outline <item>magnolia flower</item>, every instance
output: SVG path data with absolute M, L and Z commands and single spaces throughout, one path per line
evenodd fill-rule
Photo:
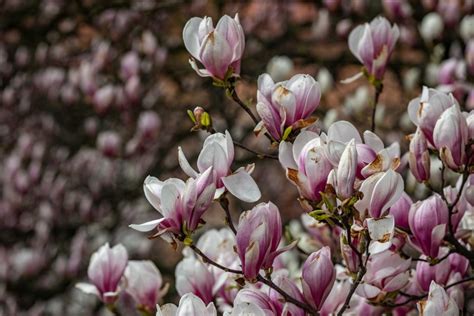
M 118 244 L 111 248 L 108 243 L 99 248 L 91 257 L 88 269 L 88 277 L 92 284 L 83 283 L 79 283 L 75 286 L 86 293 L 97 295 L 104 303 L 109 304 L 114 302 L 117 298 L 120 290 L 119 285 L 127 265 L 128 259 L 128 255 L 126 250 L 123 245 Z
M 318 201 L 321 199 L 320 192 L 324 191 L 327 181 L 328 176 L 332 168 L 332 166 L 326 155 L 323 141 L 316 133 L 308 131 L 304 131 L 297 136 L 293 144 L 286 142 L 281 142 L 279 149 L 279 159 L 281 164 L 286 170 L 287 177 L 293 184 L 297 186 L 299 192 L 302 197 L 310 201 Z
M 186 24 L 183 30 L 183 38 L 185 46 L 189 53 L 203 65 L 205 69 L 200 69 L 192 57 L 189 62 L 198 75 L 204 77 L 213 77 L 224 81 L 229 73 L 239 75 L 240 71 L 241 60 L 245 46 L 245 39 L 243 30 L 240 24 L 238 14 L 236 14 L 234 19 L 226 15 L 221 18 L 214 29 L 212 18 L 208 17 L 201 18 L 195 17 L 191 18 Z
M 357 155 L 356 146 L 353 138 L 346 147 L 343 152 L 340 159 L 337 170 L 336 177 L 337 181 L 336 190 L 337 194 L 343 199 L 346 199 L 352 196 L 354 188 L 354 182 L 356 177 L 357 165 Z
M 445 235 L 447 229 L 448 217 L 448 209 L 445 203 L 439 195 L 434 195 L 425 200 L 415 203 L 412 207 L 409 214 L 409 225 L 413 236 L 410 240 L 426 255 L 435 258 L 438 256 L 439 249 Z
M 443 32 L 444 28 L 444 23 L 440 15 L 435 12 L 431 12 L 424 16 L 419 28 L 420 34 L 426 42 L 431 43 L 435 39 L 439 38 Z
M 217 316 L 217 310 L 212 302 L 207 305 L 198 297 L 192 293 L 187 293 L 181 297 L 179 302 L 179 306 L 172 304 L 166 304 L 162 306 L 157 306 L 157 311 L 156 316 L 193 316 L 197 315 L 204 316 Z
M 391 28 L 389 21 L 382 17 L 377 17 L 369 23 L 357 27 L 349 34 L 349 48 L 354 55 L 364 66 L 367 72 L 376 79 L 381 80 L 383 77 L 387 63 L 392 53 L 399 36 L 399 28 L 395 25 Z
M 337 311 L 341 308 L 344 303 L 347 296 L 350 290 L 351 284 L 347 280 L 341 281 L 343 282 L 336 281 L 333 286 L 331 291 L 325 300 L 319 312 L 321 316 L 329 316 L 337 314 Z
M 269 296 L 273 303 L 273 304 L 277 309 L 278 315 L 305 316 L 306 314 L 304 310 L 297 306 L 291 303 L 285 302 L 285 300 L 280 293 L 270 288 L 269 291 Z M 300 290 L 297 286 L 288 276 L 288 272 L 282 269 L 277 271 L 272 277 L 272 281 L 280 288 L 292 297 L 299 301 L 303 301 L 303 296 Z
M 416 267 L 416 280 L 418 285 L 423 292 L 428 292 L 430 287 L 431 282 L 434 281 L 438 284 L 442 285 L 446 285 L 448 281 L 451 272 L 449 260 L 446 259 L 433 266 L 428 262 L 418 261 Z M 427 256 L 421 256 L 421 259 L 427 259 Z
M 321 309 L 333 286 L 336 276 L 336 271 L 331 259 L 331 252 L 329 247 L 324 247 L 318 251 L 311 254 L 306 260 L 302 268 L 302 284 L 303 294 L 308 304 L 317 310 Z
M 388 171 L 376 173 L 365 179 L 360 188 L 360 190 L 363 194 L 363 198 L 355 203 L 355 207 L 364 217 L 367 212 L 372 218 L 379 218 L 385 215 L 390 207 L 397 202 L 403 192 L 404 186 L 403 180 L 400 174 L 390 169 Z
M 431 88 L 423 87 L 422 95 L 419 97 L 411 100 L 408 105 L 408 113 L 411 120 L 414 124 L 420 128 L 429 144 L 434 145 L 433 138 L 433 133 L 438 120 L 443 112 L 457 102 L 452 95 L 448 95 Z
M 435 147 L 439 150 L 441 160 L 450 168 L 454 170 L 459 170 L 464 165 L 466 157 L 465 149 L 468 139 L 468 134 L 469 132 L 466 120 L 457 105 L 453 105 L 444 111 L 436 123 L 433 133 L 433 139 Z
M 213 301 L 213 293 L 214 295 L 213 287 L 216 282 L 213 275 L 204 263 L 192 255 L 185 256 L 185 258 L 181 261 L 180 261 L 176 267 L 175 272 L 176 287 L 178 294 L 183 295 L 187 293 L 192 293 L 199 297 L 204 303 L 209 303 Z
M 208 136 L 204 142 L 203 147 L 199 155 L 197 162 L 198 171 L 202 173 L 212 166 L 213 178 L 217 189 L 214 198 L 218 198 L 223 194 L 226 189 L 235 196 L 245 202 L 255 202 L 260 199 L 261 195 L 259 188 L 249 173 L 253 170 L 253 165 L 249 165 L 246 169 L 242 168 L 233 173 L 230 168 L 234 159 L 234 145 L 230 133 L 226 130 L 225 135 L 221 133 L 216 133 Z M 179 163 L 184 172 L 190 177 L 195 178 L 200 174 L 192 168 L 180 146 L 178 150 Z
M 148 310 L 154 310 L 158 302 L 166 293 L 168 289 L 168 286 L 163 287 L 163 280 L 160 272 L 151 261 L 136 261 L 130 260 L 125 271 L 125 276 L 127 283 L 126 291 L 132 296 L 138 305 L 147 309 Z
M 289 248 L 282 248 L 277 250 L 279 244 L 282 236 L 282 231 L 280 214 L 278 208 L 272 202 L 267 203 L 260 203 L 251 210 L 242 213 L 240 219 L 236 237 L 237 245 L 237 251 L 241 261 L 243 274 L 248 279 L 252 281 L 256 279 L 260 269 L 267 269 L 271 268 L 274 260 L 277 256 Z
M 367 267 L 367 271 L 362 280 L 362 283 L 357 287 L 356 292 L 357 294 L 370 300 L 382 300 L 387 294 L 401 289 L 409 282 L 409 272 L 408 270 L 411 264 L 411 259 L 406 260 L 400 257 L 397 253 L 388 250 L 377 254 L 371 254 L 368 260 Z
M 418 182 L 422 182 L 428 180 L 430 177 L 430 157 L 428 149 L 428 145 L 425 137 L 423 133 L 420 128 L 418 128 L 410 141 L 409 162 L 409 166 L 412 173 Z
M 321 94 L 319 85 L 311 75 L 305 75 L 299 74 L 286 81 L 274 83 L 269 74 L 264 74 L 259 76 L 258 80 L 257 103 L 257 112 L 262 119 L 262 123 L 270 134 L 277 140 L 281 139 L 286 128 L 290 127 L 297 128 L 299 123 L 303 128 L 307 123 L 302 122 L 310 117 L 310 116 L 319 105 Z
M 188 234 L 194 231 L 200 223 L 202 215 L 208 208 L 212 202 L 215 191 L 215 185 L 212 178 L 212 166 L 194 179 L 188 179 L 186 183 L 179 179 L 171 178 L 163 182 L 153 177 L 148 176 L 145 180 L 144 185 L 145 196 L 151 205 L 164 216 L 160 219 L 154 220 L 141 224 L 132 224 L 130 227 L 139 231 L 146 232 L 157 228 L 157 233 L 153 236 L 160 236 L 168 242 L 173 242 L 175 234 Z
M 420 316 L 440 315 L 449 316 L 459 316 L 459 309 L 457 305 L 453 299 L 449 297 L 443 287 L 432 281 L 429 290 L 428 299 L 418 302 L 417 305 Z

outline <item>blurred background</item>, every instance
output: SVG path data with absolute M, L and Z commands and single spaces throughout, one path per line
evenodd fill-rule
M 308 73 L 319 81 L 324 95 L 316 114 L 323 129 L 338 118 L 350 120 L 363 131 L 370 125 L 369 114 L 373 91 L 364 78 L 345 86 L 339 81 L 357 73 L 361 67 L 348 49 L 347 36 L 354 27 L 382 14 L 400 26 L 401 35 L 384 81 L 384 89 L 377 112 L 377 127 L 387 144 L 398 140 L 404 149 L 408 144 L 404 136 L 415 130 L 405 112 L 409 100 L 419 95 L 423 85 L 452 91 L 464 109 L 474 110 L 474 28 L 472 0 L 376 1 L 266 1 L 92 0 L 0 0 L 0 315 L 107 315 L 95 297 L 86 295 L 73 287 L 77 282 L 86 280 L 90 254 L 105 242 L 125 244 L 132 259 L 152 259 L 168 281 L 173 284 L 174 268 L 180 257 L 180 249 L 175 251 L 161 239 L 148 240 L 146 235 L 130 229 L 127 225 L 157 218 L 158 214 L 144 199 L 142 184 L 148 174 L 162 179 L 185 176 L 177 164 L 177 147 L 181 146 L 190 160 L 195 161 L 206 133 L 190 131 L 192 124 L 185 111 L 201 105 L 211 114 L 217 131 L 228 129 L 236 140 L 259 151 L 273 153 L 266 139 L 254 137 L 252 121 L 207 78 L 201 78 L 191 69 L 181 36 L 184 25 L 193 16 L 211 16 L 215 24 L 223 14 L 238 14 L 246 34 L 246 48 L 242 66 L 242 79 L 236 87 L 241 99 L 255 103 L 257 76 L 267 71 L 277 81 L 285 80 L 297 73 Z M 296 189 L 288 183 L 278 161 L 262 161 L 237 147 L 236 167 L 256 160 L 255 177 L 263 194 L 262 201 L 272 200 L 279 206 L 285 220 L 299 217 L 302 211 L 296 199 Z M 204 217 L 212 226 L 222 226 L 224 218 L 218 209 L 212 209 Z M 234 219 L 248 207 L 231 200 Z M 176 291 L 169 290 L 168 301 L 176 300 Z

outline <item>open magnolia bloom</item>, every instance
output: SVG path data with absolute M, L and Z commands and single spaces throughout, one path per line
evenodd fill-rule
M 394 49 L 396 43 L 400 34 L 398 27 L 395 24 L 392 28 L 389 21 L 382 17 L 377 17 L 369 23 L 366 23 L 357 27 L 350 33 L 348 42 L 349 48 L 354 55 L 364 66 L 368 74 L 378 80 L 382 79 L 389 59 Z
M 203 64 L 204 69 L 200 69 L 194 59 L 190 59 L 189 62 L 198 75 L 204 77 L 213 77 L 222 80 L 226 79 L 228 73 L 239 75 L 241 60 L 245 46 L 245 39 L 243 30 L 240 24 L 238 14 L 236 14 L 234 19 L 226 15 L 221 18 L 214 29 L 212 18 L 208 17 L 201 18 L 195 17 L 191 18 L 186 24 L 183 30 L 183 38 L 185 46 L 188 51 L 192 56 Z
M 240 168 L 233 173 L 231 167 L 234 157 L 234 144 L 230 134 L 227 130 L 225 134 L 217 133 L 208 136 L 204 142 L 203 147 L 199 155 L 197 162 L 198 171 L 202 173 L 207 169 L 211 167 L 216 190 L 214 198 L 217 199 L 227 190 L 239 199 L 246 202 L 255 202 L 259 200 L 261 196 L 260 191 L 256 183 L 250 175 L 254 168 L 254 165 L 249 165 L 245 168 Z M 189 176 L 193 178 L 197 177 L 199 173 L 192 168 L 180 146 L 178 149 L 179 163 L 183 171 Z
M 285 133 L 285 130 L 290 127 L 295 130 L 310 125 L 315 120 L 307 121 L 318 106 L 319 106 L 321 94 L 319 83 L 312 77 L 306 74 L 298 74 L 286 81 L 275 83 L 269 74 L 261 74 L 258 79 L 257 104 L 257 111 L 262 120 L 256 130 L 260 129 L 262 123 L 265 128 L 275 140 L 281 140 Z
M 194 179 L 192 177 L 185 182 L 176 178 L 172 178 L 163 182 L 153 177 L 146 177 L 144 184 L 144 189 L 145 195 L 149 203 L 159 212 L 164 216 L 160 219 L 154 220 L 141 224 L 133 224 L 129 227 L 143 232 L 157 230 L 153 237 L 160 236 L 168 242 L 173 242 L 176 235 L 188 235 L 198 228 L 202 221 L 201 217 L 211 204 L 216 190 L 212 175 L 212 166 Z

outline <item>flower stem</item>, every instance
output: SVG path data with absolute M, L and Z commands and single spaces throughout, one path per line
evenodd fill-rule
M 383 84 L 380 82 L 378 82 L 374 84 L 375 91 L 373 107 L 372 116 L 372 120 L 371 131 L 374 132 L 376 127 L 375 118 L 376 120 L 376 110 L 379 98 L 383 90 Z

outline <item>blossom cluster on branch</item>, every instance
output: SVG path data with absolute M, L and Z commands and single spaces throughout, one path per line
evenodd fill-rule
M 150 232 L 149 238 L 162 238 L 174 247 L 184 246 L 184 258 L 176 267 L 176 289 L 181 298 L 178 305 L 162 304 L 163 285 L 157 270 L 147 263 L 129 261 L 121 244 L 111 249 L 107 244 L 92 256 L 88 273 L 91 285 L 79 284 L 79 289 L 96 294 L 115 314 L 140 312 L 150 315 L 282 315 L 380 315 L 386 313 L 405 315 L 418 311 L 420 315 L 459 315 L 464 308 L 466 290 L 473 285 L 472 217 L 474 210 L 474 112 L 466 112 L 453 92 L 423 87 L 421 95 L 407 104 L 408 117 L 416 127 L 415 134 L 408 135 L 409 149 L 405 154 L 396 140 L 387 145 L 377 133 L 376 111 L 380 96 L 384 91 L 383 79 L 400 33 L 398 26 L 381 17 L 354 29 L 348 37 L 348 48 L 363 65 L 361 73 L 345 81 L 349 83 L 364 76 L 375 90 L 370 117 L 372 128 L 361 133 L 350 121 L 337 120 L 325 126 L 312 116 L 321 99 L 321 85 L 310 75 L 298 74 L 286 81 L 276 82 L 267 74 L 259 75 L 255 108 L 259 118 L 254 113 L 253 105 L 240 99 L 236 87 L 241 75 L 241 59 L 246 43 L 238 14 L 233 18 L 226 15 L 214 26 L 211 18 L 191 18 L 183 28 L 184 45 L 191 55 L 190 64 L 199 76 L 207 77 L 253 119 L 255 136 L 267 142 L 267 152 L 261 153 L 235 142 L 229 131 L 218 131 L 213 125 L 212 115 L 201 107 L 188 112 L 195 129 L 208 132 L 194 169 L 180 147 L 177 161 L 188 179 L 169 178 L 164 181 L 148 176 L 143 183 L 146 200 L 160 213 L 161 218 L 140 224 L 130 224 L 131 229 Z M 252 172 L 277 158 L 289 182 L 281 184 L 280 192 L 286 192 L 285 186 L 294 185 L 298 191 L 304 229 L 283 229 L 279 207 L 270 201 L 259 202 L 266 186 L 253 180 Z M 226 219 L 227 228 L 205 230 L 207 224 L 203 217 L 213 203 L 219 204 Z M 406 191 L 406 180 L 410 175 L 431 191 L 427 197 L 414 201 Z M 241 166 L 234 162 L 235 145 L 256 155 L 253 163 Z M 234 222 L 229 199 L 235 199 L 254 204 L 249 210 L 241 212 L 238 223 Z M 441 168 L 440 183 L 433 183 L 431 167 L 434 159 Z M 454 187 L 446 182 L 447 173 L 456 178 Z

